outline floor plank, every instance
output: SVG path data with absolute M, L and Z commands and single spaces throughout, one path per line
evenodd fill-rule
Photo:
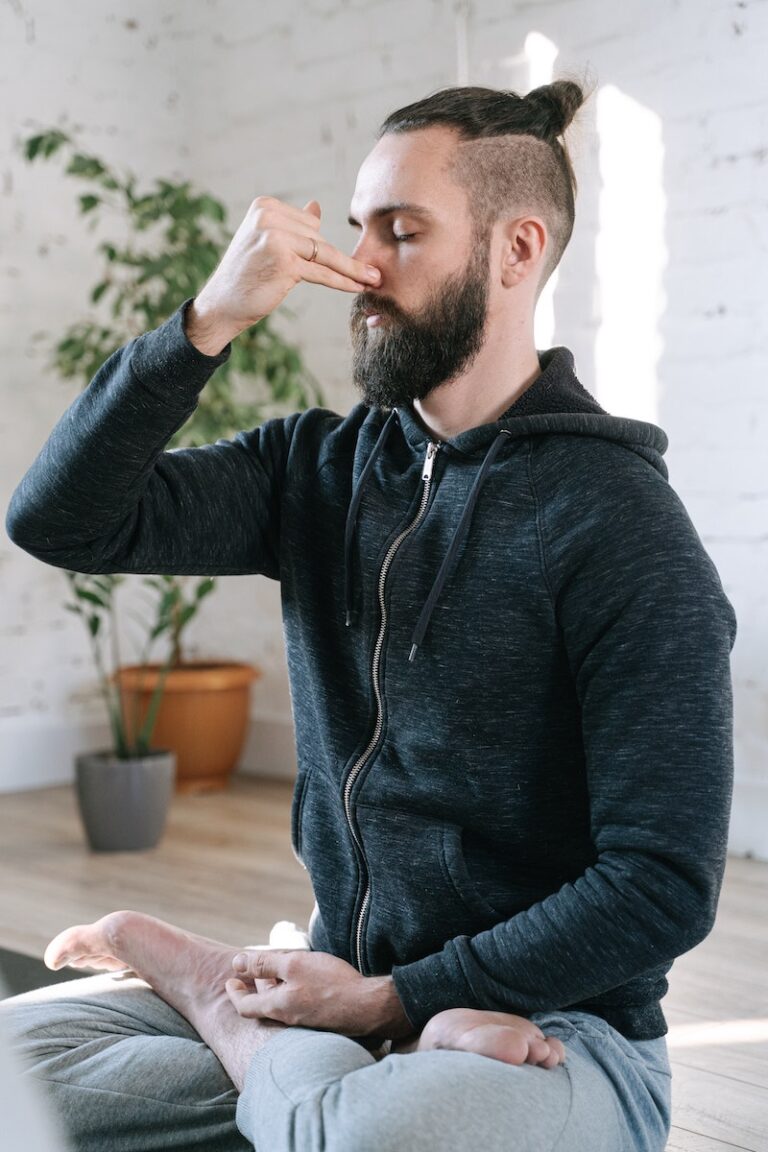
M 311 883 L 290 849 L 290 781 L 237 780 L 227 792 L 174 797 L 164 840 L 155 850 L 139 853 L 92 853 L 85 847 L 72 788 L 58 788 L 0 796 L 0 945 L 40 957 L 52 936 L 69 924 L 88 922 L 116 908 L 136 908 L 201 934 L 237 944 L 266 942 L 272 923 L 283 918 L 305 928 L 313 905 Z
M 727 1143 L 686 1130 L 673 1125 L 665 1152 L 748 1152 L 745 1146 L 735 1144 L 731 1142 Z
M 714 1073 L 690 1067 L 676 1060 L 671 1060 L 673 1079 L 673 1122 L 683 1129 L 754 1152 L 768 1152 L 768 1088 L 742 1081 L 731 1074 Z

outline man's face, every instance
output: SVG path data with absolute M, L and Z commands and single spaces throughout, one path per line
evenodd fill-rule
M 456 134 L 442 126 L 407 133 L 385 135 L 365 160 L 359 172 L 350 217 L 362 231 L 353 256 L 382 270 L 380 289 L 364 291 L 353 300 L 350 317 L 354 381 L 368 405 L 390 407 L 426 397 L 433 389 L 457 376 L 475 358 L 484 341 L 489 282 L 489 238 L 475 235 L 465 193 L 443 170 L 456 145 Z

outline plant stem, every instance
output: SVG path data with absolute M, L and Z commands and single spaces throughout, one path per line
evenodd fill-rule
M 115 687 L 114 691 L 110 691 L 110 681 L 105 669 L 99 644 L 96 637 L 92 635 L 90 637 L 102 691 L 105 699 L 118 758 L 128 758 L 129 752 L 125 736 L 124 723 L 120 706 L 120 695 L 119 686 Z
M 144 728 L 139 732 L 139 718 L 141 694 L 143 690 L 143 678 L 142 673 L 139 673 L 139 682 L 134 697 L 133 722 L 133 732 L 137 749 L 142 755 L 144 751 L 141 747 L 142 741 L 144 737 L 146 726 L 146 717 Z M 151 635 L 145 645 L 143 650 L 140 655 L 140 664 L 143 671 L 148 663 L 151 649 L 153 645 L 153 641 Z M 151 708 L 152 700 L 149 704 Z
M 144 725 L 138 739 L 139 754 L 146 754 L 149 750 L 152 731 L 155 725 L 157 713 L 159 709 L 167 676 L 172 667 L 170 657 L 164 665 L 159 675 L 146 715 Z

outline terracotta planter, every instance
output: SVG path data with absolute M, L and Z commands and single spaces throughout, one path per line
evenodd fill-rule
M 239 759 L 247 732 L 251 683 L 261 675 L 260 669 L 249 664 L 203 661 L 190 661 L 170 670 L 167 676 L 155 726 L 151 738 L 153 744 L 174 750 L 176 757 L 176 787 L 179 792 L 197 792 L 224 788 Z M 141 728 L 162 664 L 123 666 L 113 677 L 120 689 L 127 731 L 130 737 Z M 139 714 L 134 728 L 134 713 L 137 709 Z

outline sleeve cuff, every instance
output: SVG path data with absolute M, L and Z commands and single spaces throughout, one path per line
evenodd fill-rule
M 195 297 L 190 297 L 163 323 L 156 328 L 136 338 L 131 349 L 130 366 L 133 373 L 147 389 L 165 399 L 170 396 L 188 401 L 196 398 L 215 370 L 230 358 L 231 342 L 217 356 L 208 356 L 195 347 L 188 338 L 184 329 L 184 321 L 187 310 Z
M 482 1008 L 486 1006 L 478 1000 L 466 977 L 454 941 L 449 941 L 440 953 L 433 954 L 407 965 L 394 966 L 391 973 L 399 997 L 405 1011 L 415 1030 L 421 1030 L 431 1018 L 439 1012 L 454 1007 Z

